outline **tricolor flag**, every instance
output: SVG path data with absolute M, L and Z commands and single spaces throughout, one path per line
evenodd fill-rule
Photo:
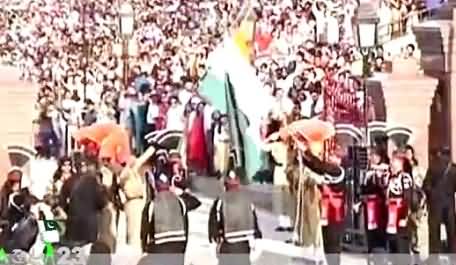
M 60 226 L 57 221 L 53 220 L 40 220 L 38 224 L 39 225 L 39 229 L 42 240 L 42 241 L 50 243 L 56 243 L 60 241 L 60 233 L 61 229 Z
M 248 1 L 241 11 L 245 13 L 239 25 L 210 56 L 208 62 L 209 66 L 208 71 L 202 80 L 199 90 L 200 95 L 207 100 L 213 107 L 229 116 L 232 146 L 235 156 L 236 166 L 244 169 L 246 175 L 250 180 L 261 169 L 262 165 L 260 146 L 260 123 L 267 113 L 269 109 L 268 103 L 269 99 L 268 91 L 264 90 L 256 75 L 256 70 L 251 64 L 253 53 L 253 42 L 255 29 L 254 8 L 251 1 Z

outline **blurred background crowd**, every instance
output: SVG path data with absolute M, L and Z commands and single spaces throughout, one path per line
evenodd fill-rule
M 112 180 L 114 175 L 128 170 L 129 159 L 124 157 L 119 168 L 112 168 L 109 162 L 102 159 L 95 161 L 74 158 L 74 150 L 80 149 L 73 136 L 84 127 L 112 124 L 128 131 L 132 149 L 138 158 L 147 148 L 145 136 L 156 131 L 165 130 L 183 131 L 185 136 L 190 136 L 199 116 L 204 131 L 199 140 L 187 145 L 186 165 L 201 175 L 227 174 L 227 164 L 214 158 L 218 156 L 229 156 L 229 121 L 227 116 L 217 112 L 198 90 L 215 58 L 212 54 L 242 18 L 243 1 L 231 0 L 212 1 L 154 0 L 132 0 L 134 29 L 126 39 L 121 33 L 119 2 L 111 0 L 40 0 L 12 1 L 0 0 L 0 59 L 2 63 L 19 67 L 22 74 L 21 78 L 39 84 L 39 89 L 35 110 L 35 147 L 39 153 L 30 170 L 34 176 L 23 176 L 19 170 L 12 168 L 6 188 L 8 195 L 20 186 L 32 187 L 30 192 L 41 200 L 49 193 L 65 197 L 78 177 L 95 171 Z M 256 25 L 254 42 L 255 54 L 253 64 L 264 91 L 268 92 L 268 115 L 263 120 L 262 140 L 272 145 L 280 140 L 268 138 L 285 124 L 298 120 L 317 117 L 336 123 L 345 123 L 361 126 L 376 119 L 374 99 L 367 95 L 363 82 L 362 55 L 357 46 L 356 20 L 359 4 L 356 0 L 264 0 Z M 409 32 L 430 10 L 442 3 L 417 0 L 380 0 L 376 11 L 380 20 L 377 34 L 380 43 L 368 55 L 368 72 L 387 72 L 392 55 L 381 44 Z M 373 148 L 371 156 L 370 171 L 376 171 L 375 164 L 385 163 L 381 168 L 388 170 L 388 155 Z M 93 204 L 96 213 L 107 207 L 107 199 L 93 198 L 75 204 L 80 205 Z M 412 147 L 408 146 L 405 152 L 413 167 L 420 171 Z M 273 172 L 272 182 L 283 186 L 287 178 Z M 404 56 L 415 56 L 415 47 L 409 44 L 404 50 Z M 196 160 L 192 160 L 192 147 L 205 149 Z M 280 162 L 272 148 L 264 148 L 263 153 L 273 153 L 273 162 Z M 421 184 L 424 180 L 423 172 L 409 173 L 416 176 Z M 277 169 L 287 164 L 276 163 L 269 166 Z M 94 240 L 94 232 L 90 231 L 85 239 Z M 63 216 L 68 209 L 60 209 Z M 120 198 L 110 199 L 113 204 Z M 121 183 L 122 189 L 129 186 Z
M 97 123 L 116 122 L 128 128 L 132 127 L 131 106 L 146 105 L 142 114 L 143 131 L 135 138 L 141 138 L 152 131 L 163 129 L 184 130 L 185 119 L 192 110 L 187 106 L 192 96 L 196 95 L 199 82 L 206 72 L 210 55 L 237 20 L 242 1 L 187 1 L 143 0 L 133 1 L 135 29 L 128 44 L 124 42 L 119 29 L 119 9 L 116 1 L 77 1 L 40 0 L 36 1 L 2 1 L 2 12 L 0 18 L 0 54 L 2 62 L 20 67 L 23 79 L 40 83 L 36 106 L 36 146 L 52 145 L 52 155 L 58 157 L 71 151 L 73 147 L 70 135 L 80 127 Z M 357 123 L 362 123 L 364 100 L 368 101 L 369 121 L 375 118 L 371 99 L 363 95 L 362 85 L 355 70 L 362 56 L 354 48 L 356 40 L 354 25 L 358 5 L 357 1 L 279 1 L 262 1 L 263 11 L 256 27 L 255 46 L 255 63 L 259 77 L 271 96 L 271 117 L 274 121 L 293 114 L 308 118 L 321 115 L 330 120 Z M 380 15 L 379 38 L 381 43 L 410 30 L 430 4 L 418 1 L 381 1 L 377 11 Z M 371 55 L 372 69 L 382 72 L 386 69 L 389 54 L 380 46 Z M 135 139 L 134 148 L 140 150 L 141 140 Z M 209 106 L 203 106 L 209 117 L 212 111 Z M 412 54 L 414 47 L 409 47 Z

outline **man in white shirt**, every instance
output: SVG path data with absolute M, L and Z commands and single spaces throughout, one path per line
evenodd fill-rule
M 182 131 L 184 128 L 184 122 L 183 118 L 184 110 L 183 106 L 179 102 L 177 97 L 175 96 L 174 96 L 170 98 L 170 106 L 167 113 L 167 119 L 166 128 L 169 130 L 177 130 Z
M 179 100 L 180 101 L 182 105 L 186 105 L 189 101 L 192 96 L 193 87 L 193 83 L 191 81 L 187 81 L 184 85 L 184 89 L 180 91 L 178 96 Z
M 339 25 L 336 17 L 336 14 L 332 12 L 331 14 L 327 16 L 327 38 L 328 44 L 337 44 L 339 41 Z
M 28 178 L 24 177 L 21 184 L 23 188 L 28 187 L 31 193 L 39 199 L 41 200 L 48 191 L 48 187 L 52 184 L 53 176 L 57 169 L 58 169 L 58 165 L 57 161 L 51 158 L 39 157 L 31 161 L 30 168 L 30 175 Z
M 306 95 L 306 100 L 301 103 L 301 115 L 306 118 L 312 118 L 322 113 L 324 106 L 324 102 L 323 97 L 318 91 L 314 91 L 309 94 L 308 92 Z
M 274 101 L 272 105 L 272 115 L 274 119 L 281 120 L 292 113 L 292 112 L 294 105 L 291 99 L 282 92 L 284 92 L 282 89 L 278 88 L 275 92 Z
M 156 124 L 157 120 L 159 117 L 160 112 L 158 100 L 158 95 L 154 94 L 152 94 L 149 99 L 149 101 L 147 111 L 146 121 L 147 123 L 146 134 L 152 132 L 156 130 Z

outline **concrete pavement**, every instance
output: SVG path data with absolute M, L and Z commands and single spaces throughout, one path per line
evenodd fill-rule
M 312 253 L 290 244 L 285 244 L 285 240 L 291 238 L 291 233 L 281 233 L 275 232 L 278 222 L 276 216 L 265 210 L 261 209 L 257 209 L 259 225 L 263 233 L 263 239 L 255 241 L 254 250 L 251 256 L 252 261 L 256 264 L 268 265 L 287 264 L 307 264 L 306 262 L 314 260 L 322 259 L 322 253 Z M 202 205 L 194 211 L 189 213 L 189 239 L 186 257 L 187 265 L 216 265 L 217 261 L 215 251 L 215 246 L 211 246 L 208 241 L 207 230 L 208 215 L 213 199 L 199 195 L 196 196 L 202 201 Z M 345 253 L 342 257 L 342 264 L 364 265 L 366 261 L 361 257 Z
M 322 259 L 322 252 L 314 254 L 300 248 L 284 242 L 287 239 L 291 238 L 291 233 L 279 233 L 274 230 L 278 223 L 276 217 L 271 213 L 262 209 L 257 209 L 259 225 L 263 233 L 263 239 L 257 240 L 254 244 L 254 250 L 251 256 L 251 259 L 255 265 L 302 264 L 311 264 L 307 262 L 318 259 Z M 186 256 L 186 265 L 217 265 L 216 250 L 215 245 L 209 244 L 208 237 L 208 215 L 214 199 L 212 199 L 200 194 L 195 195 L 202 201 L 202 205 L 197 209 L 189 213 L 189 239 Z M 132 249 L 124 245 L 120 245 L 115 258 L 120 263 L 114 262 L 114 264 L 124 264 L 127 258 L 131 264 L 135 264 L 139 259 L 140 254 L 139 250 Z M 344 254 L 342 257 L 342 264 L 359 265 L 365 265 L 364 259 L 350 254 Z M 124 230 L 121 226 L 120 231 Z

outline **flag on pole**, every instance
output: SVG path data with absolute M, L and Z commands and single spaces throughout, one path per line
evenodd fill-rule
M 229 75 L 226 75 L 225 80 L 225 89 L 226 109 L 226 113 L 228 117 L 231 144 L 231 148 L 233 156 L 233 163 L 236 169 L 240 169 L 239 168 L 243 169 L 245 175 L 246 173 L 246 165 L 245 144 L 245 139 L 243 136 L 246 132 L 248 125 L 248 120 L 244 114 L 240 111 L 237 105 L 236 99 L 235 92 L 229 79 Z
M 204 98 L 217 110 L 228 115 L 231 135 L 231 145 L 235 158 L 235 166 L 243 168 L 246 175 L 250 180 L 262 168 L 262 162 L 260 144 L 260 125 L 269 110 L 269 98 L 268 91 L 264 90 L 256 75 L 256 70 L 251 63 L 253 56 L 253 41 L 255 29 L 255 24 L 253 5 L 248 0 L 249 6 L 243 7 L 242 12 L 247 12 L 243 16 L 238 28 L 231 35 L 226 37 L 223 43 L 211 54 L 208 62 L 209 66 L 207 74 L 203 78 L 199 90 L 200 95 Z

